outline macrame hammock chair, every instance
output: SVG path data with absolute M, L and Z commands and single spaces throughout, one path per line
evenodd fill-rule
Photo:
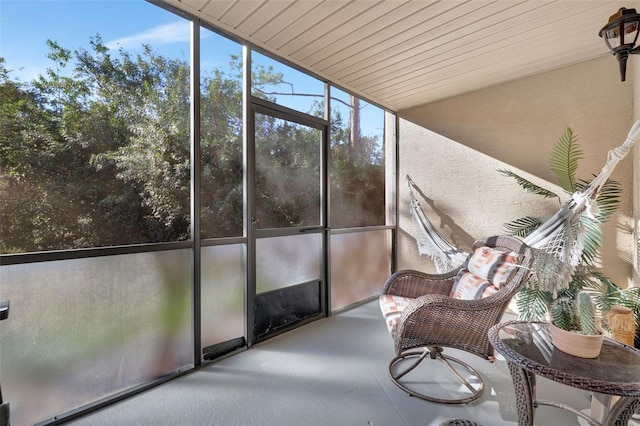
M 555 294 L 559 289 L 566 288 L 574 271 L 580 260 L 584 246 L 583 239 L 585 231 L 579 219 L 583 214 L 593 218 L 592 209 L 596 207 L 595 201 L 601 189 L 617 164 L 621 160 L 630 152 L 632 146 L 640 136 L 640 120 L 632 126 L 624 143 L 620 146 L 609 151 L 607 161 L 599 174 L 581 191 L 577 192 L 551 217 L 522 241 L 535 250 L 535 261 L 533 267 L 535 274 L 531 281 L 537 284 L 540 289 L 550 291 Z M 413 191 L 413 187 L 418 188 L 407 174 L 407 183 L 409 187 L 411 210 L 419 254 L 430 256 L 440 274 L 453 270 L 463 264 L 469 253 L 456 247 L 441 235 L 425 215 Z

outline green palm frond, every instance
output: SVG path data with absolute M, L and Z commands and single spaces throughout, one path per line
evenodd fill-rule
M 542 319 L 547 311 L 547 305 L 552 301 L 551 293 L 540 289 L 536 284 L 532 287 L 528 286 L 524 286 L 520 289 L 516 303 L 519 314 L 519 318 L 526 321 Z
M 640 306 L 640 287 L 633 287 L 625 290 L 624 291 L 626 295 L 628 300 L 637 306 Z
M 592 295 L 594 300 L 598 301 L 601 297 L 608 284 L 615 286 L 604 274 L 594 269 L 582 267 L 583 272 L 576 283 L 575 291 L 585 291 Z
M 597 219 L 591 218 L 583 214 L 580 218 L 581 225 L 584 227 L 585 232 L 583 238 L 583 250 L 581 262 L 590 266 L 594 266 L 596 261 L 599 249 L 603 241 L 603 235 L 600 227 L 600 223 Z
M 633 287 L 625 289 L 622 289 L 608 280 L 602 282 L 606 284 L 606 287 L 601 298 L 601 302 L 604 310 L 609 310 L 614 305 L 618 305 L 627 307 L 633 309 L 636 313 L 640 313 L 640 287 Z
M 597 271 L 592 271 L 592 275 L 601 283 L 601 290 L 595 299 L 597 308 L 604 312 L 610 310 L 613 305 L 621 305 L 620 301 L 627 298 L 624 291 L 616 285 L 607 277 L 603 274 Z
M 547 198 L 557 198 L 560 203 L 560 197 L 553 192 L 539 186 L 509 170 L 503 169 L 499 169 L 498 172 L 508 177 L 514 178 L 519 185 L 524 189 L 529 192 L 535 194 L 540 195 Z
M 583 158 L 583 152 L 579 145 L 577 136 L 573 133 L 572 129 L 568 127 L 564 134 L 558 140 L 551 152 L 549 161 L 551 169 L 558 179 L 560 186 L 567 192 L 572 193 L 576 191 L 576 181 L 575 176 L 578 166 L 579 160 Z
M 543 223 L 548 219 L 543 218 L 528 216 L 524 216 L 526 217 L 519 218 L 504 224 L 504 227 L 509 234 L 523 238 L 526 237 L 538 228 Z

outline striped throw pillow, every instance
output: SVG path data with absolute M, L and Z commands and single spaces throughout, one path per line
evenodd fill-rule
M 468 271 L 499 288 L 506 283 L 512 272 L 518 267 L 519 261 L 519 255 L 515 252 L 497 249 L 485 246 L 481 246 L 475 250 L 473 254 L 468 258 L 465 267 Z
M 496 293 L 499 289 L 499 288 L 480 277 L 464 269 L 462 269 L 456 277 L 450 293 L 450 297 L 460 299 L 471 300 L 484 298 Z

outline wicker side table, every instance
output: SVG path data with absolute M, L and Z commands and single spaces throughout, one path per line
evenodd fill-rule
M 640 405 L 640 351 L 610 339 L 606 338 L 600 355 L 593 359 L 578 358 L 567 354 L 553 347 L 547 323 L 512 321 L 494 326 L 489 330 L 489 340 L 496 350 L 506 358 L 513 381 L 519 418 L 518 426 L 532 426 L 536 407 L 543 405 L 551 406 L 567 410 L 586 420 L 588 424 L 595 426 L 617 426 L 626 425 L 630 417 Z M 558 402 L 536 399 L 536 375 L 573 387 L 606 395 L 616 395 L 621 397 L 605 416 L 602 424 L 574 408 Z

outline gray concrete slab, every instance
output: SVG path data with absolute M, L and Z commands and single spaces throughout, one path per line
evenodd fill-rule
M 156 387 L 69 423 L 76 426 L 129 425 L 259 425 L 300 426 L 359 425 L 366 426 L 437 425 L 454 418 L 469 419 L 486 426 L 516 425 L 517 417 L 514 394 L 508 369 L 504 360 L 491 363 L 461 351 L 445 350 L 450 354 L 470 364 L 484 376 L 486 388 L 480 400 L 465 405 L 453 406 L 427 402 L 410 396 L 394 385 L 388 377 L 387 366 L 394 354 L 393 345 L 375 301 L 331 317 L 320 320 L 256 345 L 248 350 L 218 361 L 189 374 Z M 544 380 L 539 380 L 538 390 L 541 398 L 563 401 L 580 409 L 589 407 L 589 394 Z M 543 407 L 536 414 L 536 425 L 578 425 L 575 415 L 553 408 Z M 442 367 L 439 361 L 428 361 L 425 367 L 437 371 Z

